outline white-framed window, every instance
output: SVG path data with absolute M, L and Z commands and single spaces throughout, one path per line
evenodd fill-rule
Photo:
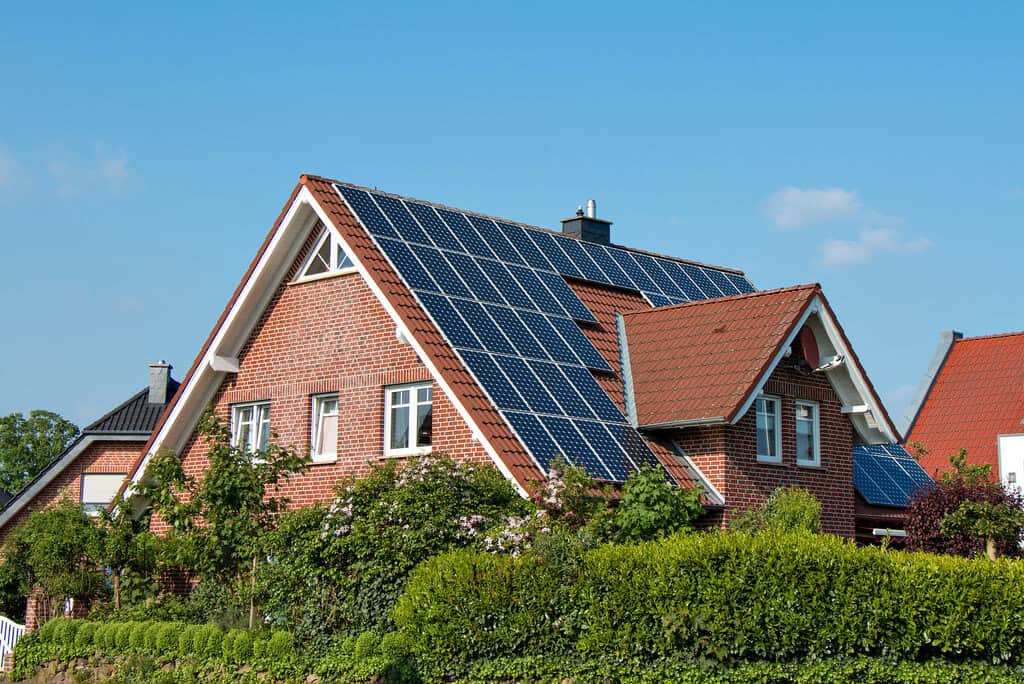
M 766 463 L 781 463 L 781 422 L 780 401 L 777 397 L 761 396 L 756 401 L 757 460 Z
M 798 465 L 807 466 L 820 466 L 820 435 L 819 406 L 816 402 L 804 401 L 795 401 L 796 461 Z
M 243 447 L 250 452 L 264 451 L 269 446 L 270 430 L 270 402 L 250 402 L 252 403 L 236 404 L 231 406 L 231 424 L 232 446 Z
M 334 232 L 325 228 L 321 232 L 314 247 L 299 272 L 296 281 L 301 281 L 354 271 L 354 265 L 351 259 L 344 249 Z
M 401 456 L 427 453 L 431 450 L 432 436 L 432 400 L 433 392 L 432 383 L 427 382 L 400 386 L 390 386 L 385 388 L 385 456 Z
M 126 473 L 86 473 L 81 476 L 80 500 L 83 511 L 89 516 L 96 516 L 114 500 L 121 485 L 126 477 Z
M 337 454 L 338 420 L 338 394 L 333 394 L 315 395 L 312 399 L 311 444 L 311 461 L 316 462 L 330 462 L 336 460 Z

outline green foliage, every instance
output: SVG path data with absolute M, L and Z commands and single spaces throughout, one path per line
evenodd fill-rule
M 8 563 L 0 563 L 0 615 L 4 615 L 18 623 L 24 623 L 27 601 L 23 586 L 23 582 L 17 567 Z
M 952 468 L 942 474 L 940 482 L 944 484 L 958 483 L 967 486 L 975 486 L 987 484 L 993 484 L 991 464 L 976 464 L 968 463 L 967 459 L 968 453 L 966 448 L 960 448 L 958 453 L 949 457 Z
M 113 511 L 102 511 L 99 518 L 100 537 L 97 560 L 112 572 L 113 604 L 115 609 L 120 609 L 123 603 L 139 605 L 155 597 L 158 587 L 154 577 L 163 545 L 159 536 L 148 532 L 149 516 L 136 517 L 130 508 L 131 504 L 120 500 Z
M 265 656 L 274 659 L 282 660 L 294 655 L 294 644 L 292 634 L 286 631 L 274 631 L 266 645 L 264 652 Z
M 129 637 L 129 649 L 133 651 L 141 651 L 145 646 L 145 636 L 148 630 L 152 626 L 152 622 L 137 622 L 133 624 Z
M 1007 503 L 976 502 L 967 500 L 963 502 L 956 510 L 943 518 L 940 529 L 941 533 L 948 537 L 959 535 L 986 540 L 989 556 L 994 560 L 996 556 L 996 541 L 1019 543 L 1024 523 L 1024 510 L 1017 506 Z
M 408 640 L 405 635 L 400 632 L 389 632 L 381 637 L 378 649 L 380 655 L 391 660 L 397 660 L 405 657 L 409 655 L 411 651 L 411 647 Z
M 387 631 L 389 612 L 404 588 L 405 578 L 417 563 L 452 547 L 465 547 L 479 542 L 486 530 L 510 515 L 526 512 L 529 506 L 496 469 L 487 466 L 455 462 L 445 456 L 410 459 L 400 467 L 394 460 L 374 467 L 366 478 L 341 482 L 330 508 L 312 507 L 282 515 L 278 530 L 268 538 L 267 553 L 273 560 L 261 568 L 262 607 L 270 617 L 290 628 L 307 649 L 325 653 L 336 634 L 353 634 L 369 629 Z
M 291 450 L 272 442 L 265 451 L 253 453 L 244 448 L 231 445 L 229 425 L 209 409 L 200 420 L 197 432 L 206 442 L 209 465 L 200 481 L 186 474 L 177 455 L 169 452 L 158 453 L 147 468 L 146 484 L 140 488 L 140 494 L 152 503 L 153 510 L 172 526 L 175 535 L 179 535 L 179 560 L 205 578 L 231 581 L 248 572 L 252 559 L 257 555 L 262 534 L 275 527 L 277 516 L 285 509 L 287 500 L 279 495 L 280 487 L 290 476 L 308 467 L 308 460 Z
M 821 504 L 810 492 L 797 486 L 786 486 L 775 490 L 760 508 L 749 510 L 732 524 L 732 529 L 746 531 L 770 529 L 781 532 L 792 531 L 821 532 Z
M 26 418 L 21 412 L 0 417 L 0 489 L 15 493 L 19 491 L 72 443 L 79 433 L 78 427 L 55 413 L 34 409 Z
M 75 637 L 75 646 L 80 649 L 85 650 L 91 650 L 94 646 L 94 638 L 96 633 L 100 626 L 97 622 L 85 622 L 79 629 Z
M 234 652 L 234 642 L 242 631 L 239 629 L 230 629 L 223 637 L 221 641 L 221 654 L 224 659 L 228 661 L 232 660 Z
M 377 654 L 377 650 L 380 643 L 380 637 L 374 632 L 368 630 L 359 635 L 355 642 L 353 655 L 359 659 L 363 659 L 368 658 Z
M 114 644 L 116 649 L 120 651 L 127 651 L 130 646 L 130 638 L 135 626 L 135 623 L 124 623 L 116 627 L 114 631 Z
M 223 640 L 225 635 L 223 631 L 218 627 L 214 625 L 210 625 L 206 627 L 205 638 L 205 647 L 202 652 L 206 657 L 211 658 L 216 657 L 222 653 Z
M 65 499 L 53 507 L 33 512 L 8 537 L 3 546 L 3 565 L 10 565 L 10 571 L 18 576 L 21 593 L 26 596 L 32 588 L 37 587 L 49 601 L 51 614 L 69 597 L 85 602 L 101 593 L 104 587 L 104 578 L 96 562 L 100 556 L 101 540 L 98 530 L 91 520 L 82 512 L 81 507 Z
M 150 622 L 143 635 L 143 648 L 148 651 L 152 652 L 156 651 L 158 639 L 164 623 L 156 622 Z
M 175 622 L 162 624 L 157 634 L 156 645 L 155 647 L 157 652 L 163 654 L 176 653 L 179 645 L 184 625 Z
M 702 491 L 700 487 L 684 489 L 671 485 L 660 468 L 646 467 L 630 475 L 624 486 L 622 499 L 615 513 L 614 524 L 617 539 L 621 541 L 645 541 L 668 535 L 683 530 L 690 530 L 694 521 L 703 513 L 703 507 L 700 502 Z
M 204 626 L 192 624 L 185 626 L 180 633 L 178 645 L 178 653 L 183 654 L 199 654 L 205 647 L 205 633 Z
M 580 568 L 556 572 L 530 554 L 514 558 L 461 551 L 430 560 L 415 570 L 393 616 L 426 673 L 461 667 L 476 659 L 571 655 L 629 658 L 680 658 L 698 662 L 787 661 L 863 655 L 912 660 L 942 657 L 1017 663 L 1024 645 L 1024 626 L 1017 611 L 1024 602 L 1024 568 L 1008 561 L 975 562 L 957 558 L 860 548 L 834 537 L 769 531 L 756 534 L 679 535 L 655 542 L 632 545 L 607 545 L 583 553 Z
M 252 633 L 241 629 L 232 643 L 232 654 L 230 660 L 236 663 L 241 664 L 248 662 L 253 657 L 253 642 Z

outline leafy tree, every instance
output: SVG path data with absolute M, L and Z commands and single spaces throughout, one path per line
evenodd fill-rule
M 279 514 L 286 509 L 287 499 L 279 495 L 280 487 L 291 475 L 303 471 L 309 464 L 308 459 L 287 448 L 272 442 L 265 450 L 256 452 L 231 444 L 229 426 L 208 409 L 198 425 L 198 434 L 206 443 L 209 466 L 199 480 L 184 472 L 180 457 L 170 451 L 157 454 L 148 466 L 144 483 L 138 490 L 141 496 L 151 502 L 152 510 L 172 527 L 170 547 L 177 550 L 177 560 L 196 572 L 204 580 L 233 584 L 240 593 L 244 576 L 249 575 L 250 592 L 255 579 L 264 534 L 275 527 Z M 250 609 L 250 624 L 255 620 L 255 613 Z
M 781 532 L 794 531 L 821 532 L 821 504 L 810 492 L 796 485 L 777 488 L 761 507 L 749 510 L 731 524 L 731 528 L 745 531 L 768 529 Z
M 663 471 L 657 468 L 645 468 L 629 476 L 624 486 L 622 499 L 615 513 L 614 524 L 617 539 L 621 541 L 646 541 L 687 529 L 692 529 L 692 524 L 703 512 L 701 501 L 702 489 L 697 487 L 686 489 L 673 486 L 666 480 Z
M 1024 527 L 1024 509 L 1005 503 L 996 503 L 976 502 L 968 500 L 963 502 L 953 513 L 948 514 L 943 518 L 940 529 L 943 535 L 950 537 L 961 535 L 984 540 L 986 553 L 990 559 L 995 560 L 998 554 L 997 546 L 999 542 L 1018 544 Z
M 27 419 L 21 412 L 0 417 L 0 488 L 12 493 L 19 491 L 47 465 L 67 448 L 79 433 L 79 428 L 73 423 L 52 412 L 40 410 L 30 411 Z
M 908 508 L 906 514 L 907 549 L 943 553 L 972 557 L 982 553 L 1002 555 L 1020 555 L 1020 550 L 1015 540 L 1024 527 L 1018 523 L 1016 534 L 998 530 L 994 523 L 1007 524 L 1014 520 L 1007 512 L 1023 508 L 1019 493 L 1007 491 L 999 482 L 993 482 L 990 465 L 968 463 L 966 450 L 962 449 L 950 458 L 952 469 L 944 474 L 934 485 L 918 493 Z M 966 501 L 984 506 L 970 506 L 958 513 Z M 990 539 L 995 549 L 988 549 Z M 943 527 L 950 515 L 950 521 Z
M 151 576 L 157 565 L 159 549 L 159 537 L 147 531 L 148 515 L 140 519 L 132 515 L 127 503 L 122 498 L 112 512 L 103 510 L 100 519 L 100 540 L 99 555 L 101 562 L 110 570 L 114 610 L 122 608 L 122 591 L 125 580 L 132 584 L 130 594 L 137 594 L 140 589 L 144 598 L 156 592 Z
M 98 562 L 101 555 L 101 539 L 97 527 L 82 511 L 80 506 L 66 499 L 53 507 L 31 513 L 10 535 L 3 547 L 3 563 L 10 566 L 10 571 L 17 574 L 22 594 L 27 596 L 34 588 L 38 588 L 47 602 L 50 615 L 56 614 L 61 603 L 67 598 L 87 601 L 101 593 L 104 585 L 104 578 Z

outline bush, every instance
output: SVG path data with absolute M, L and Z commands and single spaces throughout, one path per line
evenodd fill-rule
M 177 654 L 179 641 L 184 627 L 181 623 L 172 622 L 162 624 L 157 634 L 155 655 L 162 656 L 171 656 Z
M 143 637 L 143 649 L 148 652 L 155 654 L 157 651 L 157 642 L 164 623 L 156 622 L 151 622 L 148 627 L 147 627 Z
M 153 623 L 149 621 L 145 622 L 134 622 L 129 637 L 129 649 L 134 652 L 141 652 L 145 647 L 145 636 L 149 628 Z
M 243 633 L 243 631 L 239 629 L 231 629 L 225 634 L 221 643 L 221 657 L 229 662 L 233 661 L 234 655 L 234 644 L 239 635 Z
M 103 630 L 102 637 L 101 649 L 106 652 L 111 653 L 116 650 L 116 638 L 120 625 L 116 623 L 107 626 L 107 629 Z
M 92 651 L 94 644 L 94 638 L 97 631 L 100 627 L 100 623 L 90 622 L 85 622 L 79 628 L 75 637 L 75 647 L 84 651 Z
M 650 540 L 686 529 L 692 529 L 692 524 L 703 512 L 701 501 L 702 488 L 698 487 L 683 489 L 670 484 L 661 468 L 646 467 L 628 477 L 624 485 L 622 499 L 615 513 L 614 522 L 616 538 L 622 541 L 641 541 Z
M 749 531 L 769 529 L 781 532 L 794 532 L 803 531 L 816 533 L 821 531 L 821 504 L 808 490 L 795 486 L 777 488 L 760 508 L 749 510 L 731 525 L 734 530 Z
M 294 655 L 294 647 L 292 634 L 286 631 L 275 631 L 265 645 L 264 652 L 265 657 L 281 660 L 285 659 Z
M 410 646 L 406 637 L 400 632 L 390 632 L 381 637 L 378 649 L 381 656 L 391 660 L 396 660 L 406 657 L 410 652 Z
M 205 629 L 205 645 L 203 651 L 203 655 L 208 658 L 222 658 L 224 633 L 221 629 L 214 625 L 208 625 Z
M 243 664 L 249 661 L 253 655 L 253 638 L 250 631 L 240 630 L 232 644 L 232 649 L 231 660 L 239 664 Z
M 178 642 L 177 649 L 178 654 L 183 657 L 198 656 L 205 647 L 205 641 L 201 644 L 200 642 L 205 635 L 205 630 L 203 625 L 186 625 L 181 631 Z
M 130 647 L 130 637 L 134 630 L 135 623 L 128 622 L 116 626 L 114 630 L 114 643 L 115 647 L 118 651 L 123 653 L 128 651 Z
M 365 631 L 356 639 L 353 654 L 356 659 L 363 659 L 371 657 L 377 654 L 377 650 L 380 643 L 380 637 L 375 633 L 371 631 Z
M 462 551 L 431 559 L 416 569 L 393 616 L 418 660 L 433 672 L 476 659 L 568 655 L 732 661 L 784 661 L 862 655 L 911 660 L 945 657 L 1016 663 L 1024 653 L 1024 624 L 1017 613 L 1024 602 L 1024 567 L 1007 560 L 975 562 L 962 559 L 861 548 L 833 537 L 771 531 L 754 534 L 733 532 L 709 535 L 679 535 L 662 541 L 626 546 L 608 545 L 583 553 L 582 568 L 553 571 L 530 554 L 517 559 Z

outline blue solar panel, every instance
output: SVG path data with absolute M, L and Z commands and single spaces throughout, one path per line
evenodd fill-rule
M 392 197 L 376 194 L 375 199 L 378 205 L 402 238 L 409 242 L 424 244 L 431 244 L 428 237 L 406 208 L 402 202 Z
M 504 303 L 504 299 L 476 263 L 473 258 L 465 254 L 450 252 L 444 253 L 456 272 L 459 273 L 472 292 L 476 299 L 487 302 Z
M 432 293 L 422 292 L 417 295 L 431 316 L 456 347 L 475 349 L 480 349 L 484 348 L 454 307 L 449 299 Z
M 538 413 L 562 414 L 561 409 L 549 393 L 534 375 L 525 361 L 515 357 L 496 355 L 495 360 L 522 396 L 531 410 Z
M 562 366 L 561 369 L 567 377 L 570 382 L 588 402 L 594 414 L 600 419 L 625 422 L 624 415 L 601 388 L 590 372 L 577 366 Z
M 859 445 L 854 448 L 854 483 L 858 493 L 870 504 L 905 507 L 919 491 L 932 485 L 932 481 L 917 462 L 912 459 L 900 445 L 896 444 L 886 445 Z
M 526 229 L 506 223 L 499 223 L 498 225 L 529 266 L 546 270 L 555 270 L 549 261 L 529 237 L 526 233 Z
M 475 261 L 482 268 L 503 297 L 511 305 L 523 308 L 534 308 L 533 301 L 513 277 L 505 264 L 487 259 L 479 258 Z
M 486 353 L 466 350 L 460 350 L 459 353 L 471 371 L 499 409 L 505 409 L 526 411 L 528 408 L 513 386 L 506 378 L 495 363 L 492 357 Z
M 367 192 L 343 186 L 335 186 L 370 233 L 376 236 L 399 238 L 398 234 L 385 218 Z
M 494 258 L 494 254 L 477 232 L 466 216 L 450 210 L 437 208 L 437 212 L 450 229 L 456 234 L 467 252 L 474 255 Z
M 604 465 L 612 475 L 612 479 L 622 481 L 626 479 L 633 468 L 628 468 L 625 458 L 626 454 L 622 447 L 611 435 L 600 422 L 583 420 L 578 420 L 573 423 L 583 435 L 592 447 Z
M 583 275 L 579 268 L 565 253 L 558 245 L 559 239 L 550 234 L 528 229 L 527 234 L 541 252 L 545 255 L 560 274 L 570 277 L 582 278 Z
M 647 292 L 643 295 L 650 305 L 655 308 L 672 304 L 674 301 L 664 295 Z
M 579 360 L 576 354 L 569 347 L 544 315 L 527 311 L 519 311 L 520 318 L 538 340 L 552 359 L 560 362 L 578 364 Z
M 441 290 L 415 257 L 409 246 L 397 240 L 377 238 L 382 250 L 392 262 L 413 289 L 417 289 L 437 292 Z
M 537 270 L 536 275 L 541 279 L 555 298 L 565 309 L 572 319 L 595 322 L 595 317 L 559 275 Z
M 686 296 L 688 300 L 701 300 L 708 297 L 693 281 L 682 264 L 675 262 L 662 261 L 660 264 Z
M 446 260 L 441 252 L 437 249 L 420 245 L 411 245 L 412 250 L 443 292 L 449 295 L 463 297 L 470 297 L 471 293 Z
M 727 274 L 726 275 L 739 292 L 744 294 L 753 292 L 756 290 L 749 281 L 745 277 L 734 274 Z
M 683 294 L 682 290 L 676 286 L 674 282 L 660 266 L 657 259 L 647 255 L 641 254 L 633 254 L 633 256 L 647 274 L 657 285 L 662 294 L 679 296 Z
M 637 287 L 644 293 L 660 293 L 659 289 L 655 283 L 640 266 L 631 253 L 623 250 L 615 249 L 608 249 L 609 253 L 614 261 L 626 272 Z
M 553 313 L 561 315 L 568 315 L 567 311 L 555 298 L 536 274 L 542 271 L 534 271 L 525 267 L 510 265 L 509 270 L 533 301 L 536 308 L 546 313 Z
M 526 263 L 509 241 L 505 237 L 503 232 L 499 230 L 493 221 L 475 216 L 469 216 L 471 221 L 481 236 L 500 259 L 506 263 L 525 264 Z
M 568 258 L 575 264 L 585 279 L 597 282 L 608 282 L 607 278 L 594 261 L 588 256 L 586 252 L 577 240 L 570 238 L 554 238 L 554 240 L 565 253 Z
M 585 366 L 594 369 L 611 371 L 609 364 L 580 330 L 576 323 L 568 319 L 550 315 L 547 320 L 552 324 L 567 343 L 577 354 Z
M 487 304 L 486 308 L 507 338 L 522 356 L 531 358 L 546 359 L 547 355 L 541 346 L 520 319 L 515 310 L 502 306 Z
M 685 271 L 694 283 L 705 293 L 705 297 L 709 298 L 722 296 L 721 291 L 709 277 L 708 273 L 704 269 L 688 264 L 679 264 L 680 268 Z
M 406 206 L 416 218 L 424 230 L 438 247 L 454 251 L 465 251 L 462 244 L 448 226 L 438 217 L 433 208 L 409 201 Z
M 718 290 L 725 296 L 739 294 L 739 291 L 734 287 L 729 279 L 722 272 L 712 269 L 700 269 L 716 286 Z
M 541 421 L 553 438 L 560 453 L 570 462 L 581 466 L 589 473 L 600 474 L 601 479 L 613 479 L 611 474 L 600 461 L 587 442 L 575 428 L 572 421 L 554 416 L 540 416 Z
M 483 345 L 485 350 L 505 353 L 515 353 L 511 343 L 490 317 L 481 304 L 472 301 L 460 299 L 452 299 L 452 303 L 466 322 L 470 329 Z
M 628 289 L 639 289 L 628 275 L 609 254 L 609 250 L 604 246 L 588 242 L 582 242 L 581 245 L 586 253 L 588 254 L 607 276 L 611 284 Z
M 549 469 L 552 462 L 558 454 L 559 450 L 550 436 L 537 417 L 531 414 L 513 412 L 509 411 L 504 413 L 512 427 L 537 461 L 545 471 Z
M 530 361 L 529 365 L 540 380 L 550 391 L 556 400 L 560 404 L 567 415 L 574 416 L 590 417 L 594 415 L 589 405 L 576 389 L 567 379 L 557 364 L 540 361 Z

